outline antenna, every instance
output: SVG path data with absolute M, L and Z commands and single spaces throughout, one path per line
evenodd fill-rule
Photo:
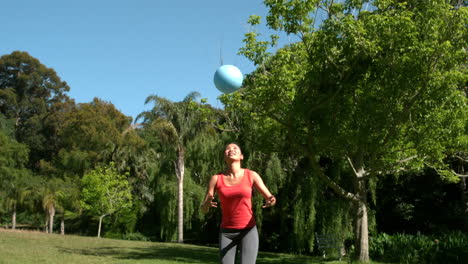
M 223 62 L 223 53 L 222 55 L 223 51 L 222 53 L 223 43 L 223 37 L 221 38 L 220 51 L 220 66 L 224 65 Z

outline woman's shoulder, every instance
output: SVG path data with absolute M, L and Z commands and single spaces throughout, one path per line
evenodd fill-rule
M 246 168 L 243 169 L 248 172 L 251 176 L 258 175 L 259 175 L 256 171 Z
M 260 181 L 261 181 L 261 177 L 260 176 L 256 171 L 251 170 L 250 169 L 248 174 L 250 179 L 253 184 L 255 184 Z
M 248 175 L 248 177 L 252 183 L 255 182 L 258 177 L 260 177 L 258 173 L 255 171 L 251 170 L 247 168 L 245 168 L 246 173 L 247 171 L 246 175 Z
M 218 184 L 218 175 L 216 174 L 214 175 L 212 175 L 209 181 L 209 184 L 210 188 L 215 188 Z

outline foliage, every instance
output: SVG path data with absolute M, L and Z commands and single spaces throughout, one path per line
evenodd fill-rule
M 26 167 L 28 160 L 29 149 L 26 145 L 19 143 L 11 136 L 5 133 L 4 130 L 0 130 L 0 212 L 5 213 L 9 212 L 10 216 L 16 217 L 17 210 L 21 209 L 22 206 L 31 201 L 30 196 L 33 189 L 34 183 L 31 177 L 31 172 Z M 15 228 L 16 222 L 11 223 Z M 16 221 L 15 218 L 11 221 Z
M 209 177 L 224 167 L 220 148 L 227 142 L 238 141 L 246 158 L 243 165 L 258 172 L 278 201 L 275 207 L 262 210 L 263 198 L 258 194 L 252 199 L 260 233 L 262 250 L 294 252 L 304 254 L 315 253 L 315 232 L 336 234 L 347 242 L 359 240 L 352 236 L 353 224 L 358 217 L 356 200 L 365 205 L 372 242 L 371 256 L 390 260 L 401 249 L 401 262 L 455 260 L 456 247 L 466 245 L 466 239 L 452 233 L 445 237 L 396 235 L 389 238 L 377 235 L 378 231 L 424 233 L 466 229 L 466 181 L 455 183 L 466 171 L 467 128 L 467 58 L 466 1 L 395 1 L 265 0 L 270 11 L 265 23 L 273 30 L 283 31 L 299 41 L 272 51 L 278 39 L 276 35 L 264 40 L 255 28 L 262 22 L 259 16 L 250 17 L 251 31 L 245 35 L 245 46 L 239 50 L 256 65 L 257 69 L 246 77 L 243 88 L 236 93 L 221 95 L 225 109 L 214 109 L 195 93 L 190 93 L 181 103 L 150 95 L 146 103 L 154 103 L 154 108 L 141 114 L 142 123 L 133 122 L 110 103 L 96 98 L 88 103 L 76 104 L 65 95 L 69 88 L 53 71 L 25 52 L 14 52 L 0 58 L 0 209 L 2 224 L 9 222 L 15 211 L 19 222 L 38 229 L 44 226 L 44 208 L 51 214 L 56 210 L 74 233 L 87 234 L 96 225 L 89 215 L 113 212 L 106 222 L 106 237 L 142 240 L 148 238 L 172 242 L 177 239 L 177 224 L 182 222 L 188 242 L 215 244 L 221 215 L 216 209 L 204 217 L 198 209 Z M 106 189 L 106 184 L 125 189 L 122 208 L 104 202 L 97 206 Z M 178 220 L 178 199 L 183 201 L 183 220 Z M 262 263 L 287 260 L 272 257 L 259 258 Z M 177 184 L 183 187 L 183 198 L 179 198 Z M 434 245 L 435 239 L 449 243 Z M 176 178 L 184 174 L 183 184 Z M 298 257 L 294 263 L 305 263 Z M 110 167 L 97 165 L 112 163 Z M 178 248 L 171 257 L 178 256 Z
M 438 235 L 432 235 L 428 236 L 419 234 L 414 235 L 400 234 L 390 235 L 383 233 L 371 238 L 370 245 L 370 253 L 373 258 L 380 260 L 384 259 L 387 261 L 402 263 L 462 263 L 468 259 L 468 234 L 460 232 L 451 232 Z
M 5 189 L 9 188 L 8 182 L 17 178 L 19 178 L 28 173 L 27 169 L 25 167 L 28 161 L 29 150 L 27 146 L 18 142 L 6 134 L 5 134 L 3 130 L 0 130 L 0 188 Z
M 414 234 L 418 232 L 425 234 L 448 232 L 456 230 L 466 230 L 464 223 L 466 220 L 466 206 L 463 196 L 466 191 L 463 187 L 463 181 L 456 183 L 448 183 L 439 177 L 436 171 L 428 168 L 422 172 L 414 174 L 406 174 L 399 177 L 392 175 L 385 175 L 379 182 L 377 188 L 377 203 L 375 206 L 377 223 L 379 231 L 391 234 L 398 233 Z
M 132 201 L 131 190 L 127 179 L 127 175 L 123 175 L 118 173 L 113 162 L 108 166 L 99 166 L 87 173 L 85 175 L 82 179 L 82 197 L 81 204 L 82 208 L 97 216 L 101 216 L 113 214 L 121 210 L 132 207 Z
M 270 56 L 265 48 L 267 43 L 258 40 L 255 31 L 246 34 L 245 47 L 240 52 L 259 66 L 247 79 L 246 88 L 236 96 L 226 96 L 224 100 L 228 109 L 236 107 L 242 97 L 243 109 L 250 109 L 250 116 L 268 119 L 283 126 L 294 145 L 309 159 L 311 168 L 316 175 L 339 195 L 353 202 L 356 220 L 359 224 L 355 229 L 357 251 L 361 260 L 368 261 L 367 244 L 368 214 L 369 208 L 368 197 L 374 199 L 376 183 L 381 174 L 421 169 L 424 165 L 436 168 L 444 179 L 454 181 L 458 179 L 444 162 L 446 156 L 456 144 L 455 149 L 466 148 L 460 140 L 465 127 L 468 110 L 465 95 L 460 91 L 468 78 L 464 64 L 467 58 L 466 50 L 468 35 L 466 29 L 467 9 L 463 7 L 455 9 L 444 1 L 373 1 L 371 10 L 362 7 L 368 1 L 264 1 L 270 10 L 266 21 L 270 28 L 297 35 L 300 41 L 280 49 Z M 351 185 L 343 185 L 322 171 L 319 158 L 328 158 L 335 162 L 346 162 Z M 326 17 L 317 28 L 313 15 L 321 9 Z M 258 18 L 252 17 L 249 21 L 252 26 L 258 24 Z
M 146 103 L 154 103 L 153 108 L 149 111 L 144 112 L 138 116 L 137 120 L 143 117 L 144 128 L 156 134 L 159 140 L 159 147 L 165 150 L 165 157 L 169 162 L 173 164 L 173 168 L 177 181 L 177 241 L 182 244 L 183 240 L 184 224 L 188 223 L 188 227 L 190 227 L 191 220 L 185 216 L 193 213 L 193 206 L 184 206 L 186 198 L 184 197 L 185 175 L 185 165 L 188 145 L 198 134 L 205 130 L 206 124 L 202 122 L 206 117 L 209 109 L 204 106 L 203 102 L 199 103 L 195 100 L 201 96 L 196 92 L 191 92 L 180 102 L 174 103 L 164 98 L 154 95 L 149 96 L 146 100 Z M 165 236 L 167 232 L 172 233 L 169 226 L 161 229 L 161 236 L 167 239 L 173 235 Z M 167 215 L 160 221 L 167 222 L 171 217 Z M 168 190 L 165 188 L 160 190 L 167 194 Z M 196 185 L 190 189 L 195 189 Z M 204 109 L 208 111 L 200 111 Z M 192 199 L 191 201 L 197 201 Z M 166 226 L 166 224 L 161 225 Z
M 54 223 L 54 217 L 57 211 L 64 212 L 64 207 L 61 203 L 66 194 L 64 192 L 65 190 L 63 180 L 57 178 L 53 178 L 48 180 L 42 179 L 42 182 L 40 182 L 38 187 L 35 192 L 38 197 L 38 200 L 41 201 L 42 208 L 46 214 L 49 221 L 47 230 L 51 233 L 53 233 Z
M 244 92 L 244 99 L 257 107 L 257 113 L 277 121 L 284 125 L 300 139 L 315 138 L 311 141 L 300 141 L 296 144 L 309 144 L 308 148 L 322 152 L 327 155 L 354 157 L 358 151 L 364 153 L 367 168 L 372 169 L 374 173 L 394 167 L 394 163 L 419 153 L 409 164 L 420 168 L 423 163 L 441 166 L 444 148 L 441 144 L 459 136 L 464 127 L 463 118 L 466 114 L 465 97 L 457 90 L 467 77 L 465 69 L 458 66 L 465 61 L 467 55 L 463 49 L 466 32 L 463 28 L 463 16 L 467 14 L 465 9 L 454 11 L 444 3 L 400 5 L 394 9 L 392 1 L 375 1 L 379 9 L 374 12 L 365 12 L 356 17 L 348 14 L 324 21 L 319 31 L 305 32 L 296 29 L 287 33 L 310 34 L 308 38 L 304 37 L 302 42 L 280 50 L 265 62 L 265 68 L 259 68 L 251 77 L 250 88 Z M 275 28 L 287 28 L 289 24 L 301 24 L 296 16 L 309 14 L 304 9 L 302 1 L 278 1 L 265 1 L 270 3 L 270 14 L 267 20 Z M 427 29 L 427 24 L 432 24 L 440 30 Z
M 158 179 L 155 184 L 156 187 L 155 192 L 158 198 L 152 206 L 157 209 L 155 215 L 156 221 L 152 223 L 157 225 L 155 227 L 157 230 L 157 239 L 163 241 L 175 241 L 177 237 L 177 217 L 177 183 L 175 178 L 170 175 L 165 175 L 165 177 L 160 177 L 163 175 L 159 175 Z
M 29 171 L 23 171 L 23 173 L 19 175 L 15 175 L 19 177 L 12 178 L 8 181 L 3 183 L 5 187 L 4 188 L 2 193 L 3 197 L 2 201 L 9 211 L 15 211 L 19 207 L 26 204 L 24 203 L 32 202 L 31 195 L 33 191 L 34 187 L 36 187 L 37 183 Z
M 125 240 L 138 241 L 150 241 L 147 237 L 142 234 L 138 232 L 134 233 L 129 233 L 125 234 L 122 238 Z
M 26 52 L 16 51 L 10 54 L 0 57 L 0 112 L 8 119 L 14 120 L 15 128 L 14 132 L 16 140 L 29 146 L 31 153 L 33 164 L 39 160 L 45 149 L 47 149 L 47 144 L 49 135 L 44 132 L 44 124 L 42 121 L 52 109 L 54 105 L 69 100 L 65 94 L 69 89 L 68 85 L 57 76 L 56 72 L 52 69 L 48 68 Z
M 130 125 L 131 119 L 121 113 L 111 104 L 95 98 L 92 103 L 83 103 L 72 109 L 63 116 L 61 128 L 57 133 L 61 140 L 60 145 L 62 147 L 60 155 L 63 157 L 63 163 L 72 165 L 76 163 L 80 164 L 84 162 L 89 166 L 93 167 L 96 163 L 108 161 L 109 153 L 116 150 L 113 146 L 122 144 L 124 137 L 123 133 Z M 80 165 L 73 167 L 85 167 L 82 169 L 87 169 L 90 167 Z

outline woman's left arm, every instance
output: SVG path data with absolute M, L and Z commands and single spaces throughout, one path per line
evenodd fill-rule
M 276 198 L 271 193 L 265 185 L 262 179 L 259 175 L 259 174 L 253 171 L 251 171 L 253 178 L 253 184 L 257 190 L 261 193 L 264 198 L 265 198 L 266 202 L 264 206 L 261 207 L 264 208 L 265 208 L 273 206 L 276 204 Z

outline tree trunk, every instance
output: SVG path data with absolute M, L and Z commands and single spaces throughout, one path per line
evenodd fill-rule
M 324 181 L 326 185 L 343 198 L 352 202 L 356 209 L 356 214 L 354 219 L 355 227 L 354 226 L 356 256 L 360 262 L 369 263 L 368 225 L 367 198 L 367 187 L 365 183 L 368 175 L 364 168 L 362 154 L 358 154 L 356 160 L 351 160 L 348 156 L 348 160 L 355 174 L 354 183 L 355 192 L 353 193 L 347 191 L 337 184 L 338 183 L 325 175 L 317 160 L 313 154 L 313 152 L 308 151 L 308 156 L 311 163 L 310 163 L 315 174 Z
M 16 205 L 15 203 L 13 207 L 12 220 L 12 229 L 15 230 L 16 228 Z
M 184 171 L 185 167 L 184 164 L 184 151 L 183 147 L 178 147 L 178 158 L 176 166 L 177 177 L 178 181 L 178 237 L 177 242 L 179 243 L 183 243 L 183 191 Z
M 468 232 L 468 190 L 465 177 L 462 177 L 459 182 L 458 184 L 460 189 L 460 193 L 461 197 L 460 197 L 464 207 L 464 220 L 462 230 L 465 230 L 463 231 Z
M 44 231 L 45 233 L 49 233 L 49 216 L 50 218 L 49 214 L 46 214 L 46 217 L 44 227 Z
M 458 186 L 460 190 L 460 199 L 463 205 L 464 216 L 462 228 L 465 232 L 468 232 L 468 190 L 466 181 L 466 177 L 460 177 L 460 182 L 459 180 Z M 459 174 L 464 175 L 465 173 L 465 168 L 462 160 L 458 166 L 457 171 Z
M 369 254 L 368 231 L 368 219 L 367 206 L 365 201 L 360 201 L 357 205 L 355 227 L 355 242 L 356 256 L 359 261 L 367 263 L 369 262 Z
M 102 222 L 103 218 L 107 215 L 102 215 L 101 217 L 100 215 L 99 222 L 98 233 L 97 237 L 100 238 L 101 230 Z
M 48 210 L 49 214 L 49 233 L 53 234 L 53 228 L 55 212 L 55 208 L 52 204 L 52 206 L 50 206 Z
M 355 252 L 356 256 L 360 262 L 369 263 L 369 254 L 368 231 L 368 223 L 367 200 L 367 189 L 365 176 L 367 175 L 363 165 L 363 160 L 362 155 L 358 155 L 355 161 L 350 164 L 354 164 L 353 168 L 355 173 L 354 184 L 356 193 L 358 198 L 355 202 L 356 209 L 355 222 Z
M 60 230 L 60 234 L 63 235 L 65 234 L 65 226 L 64 219 L 64 215 L 63 213 L 61 220 Z

